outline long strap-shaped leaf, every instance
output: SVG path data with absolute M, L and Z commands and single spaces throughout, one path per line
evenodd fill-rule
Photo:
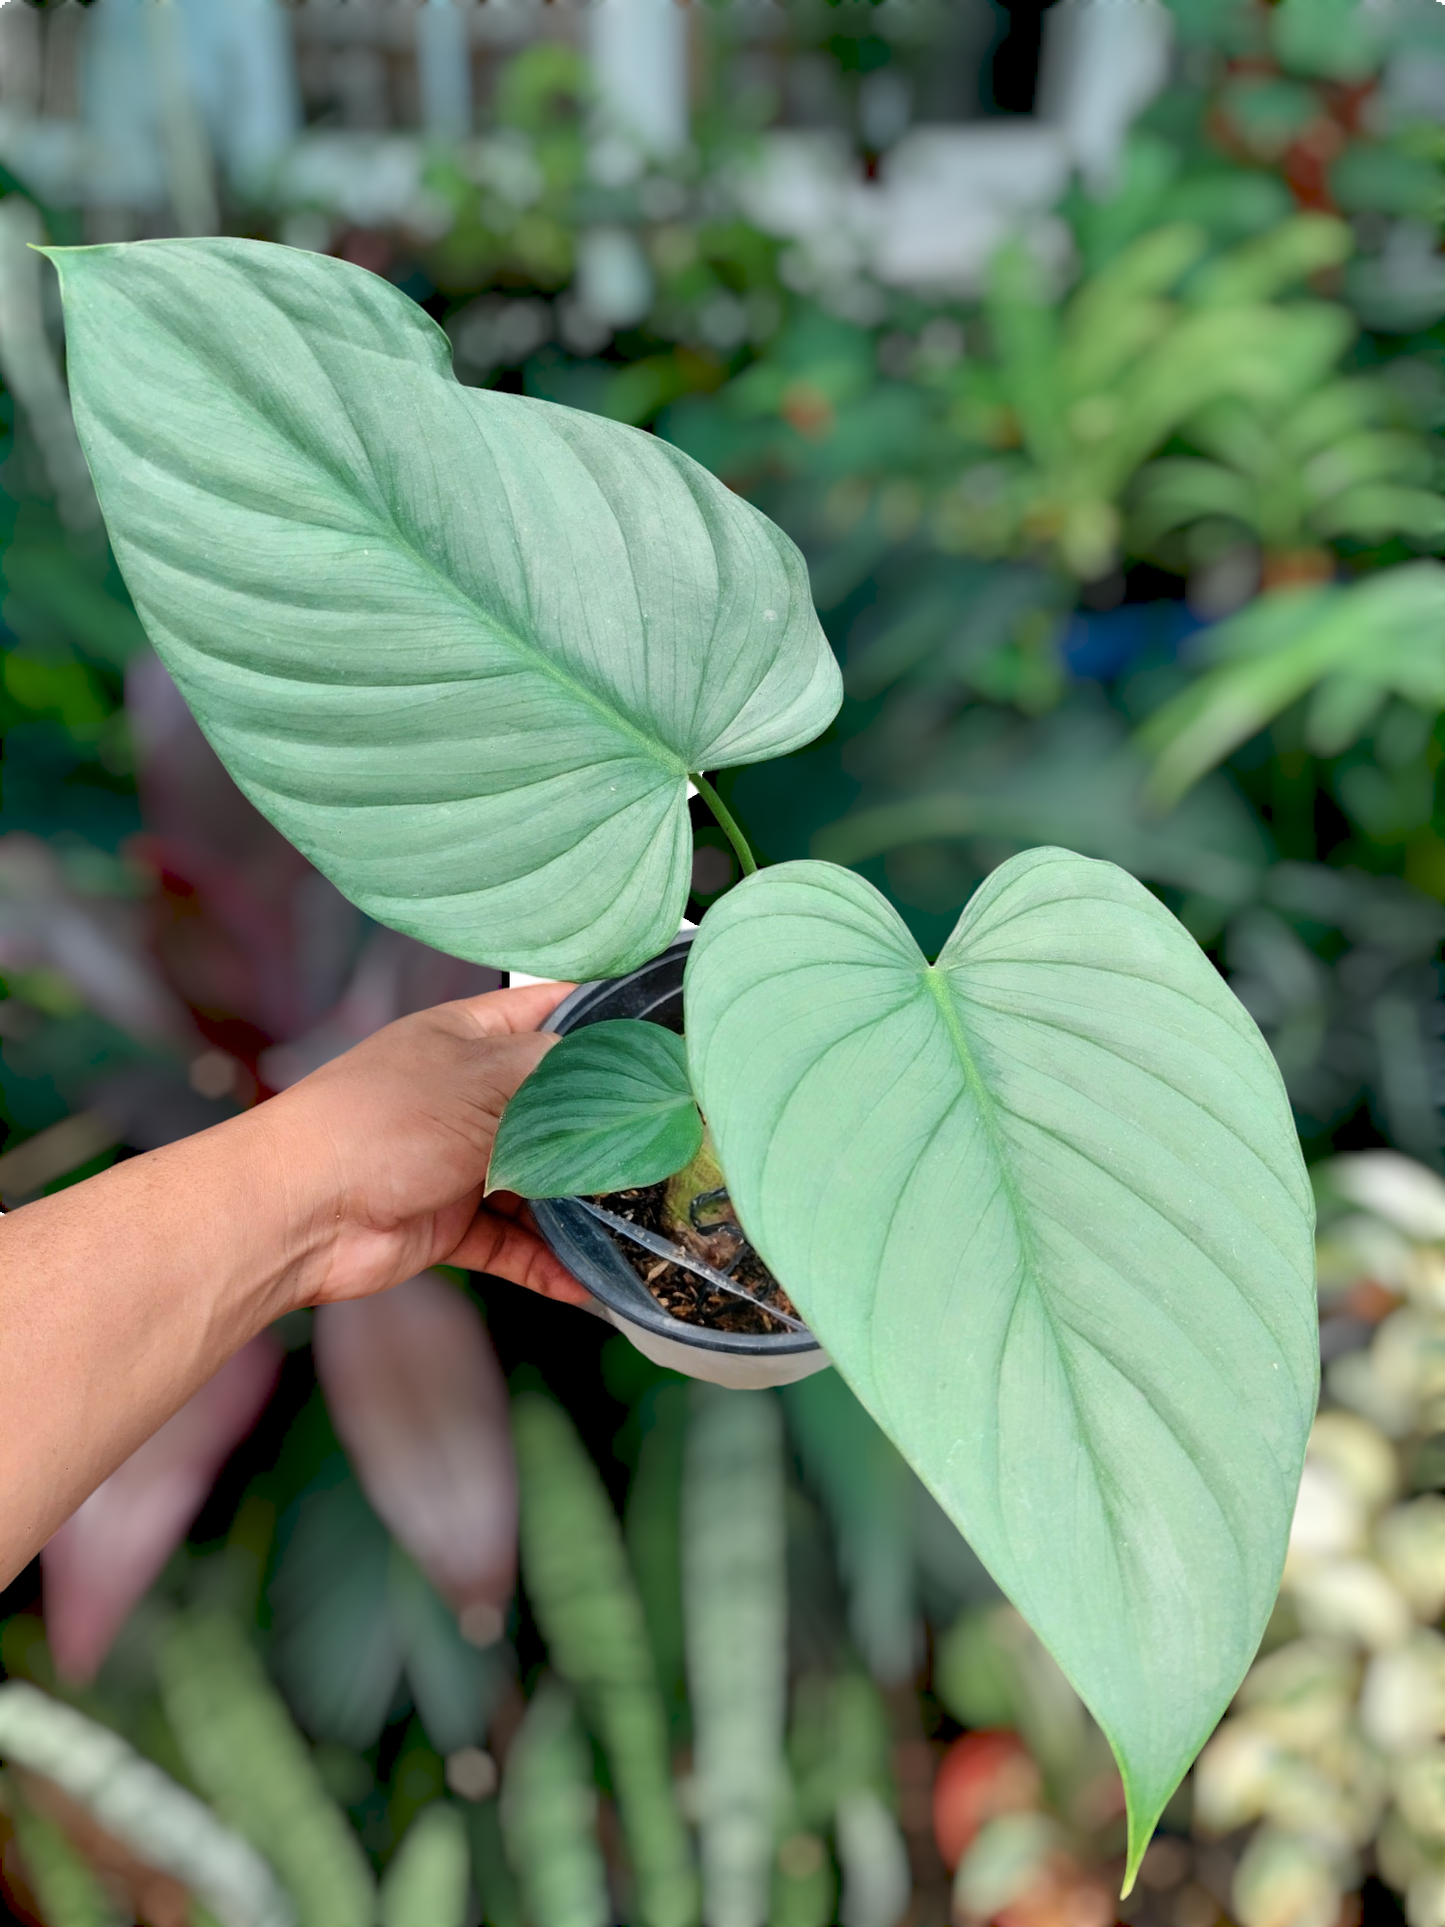
M 12 1780 L 3 1786 L 7 1812 L 22 1858 L 25 1877 L 42 1911 L 47 1927 L 121 1927 L 121 1916 L 89 1863 L 55 1821 L 29 1807 Z
M 297 1905 L 303 1927 L 373 1927 L 377 1898 L 370 1866 L 343 1813 L 326 1793 L 305 1743 L 240 1628 L 218 1612 L 204 1612 L 174 1622 L 157 1651 L 159 1680 L 166 1713 L 195 1779 L 276 1868 Z
M 786 1546 L 780 1409 L 771 1392 L 734 1392 L 694 1385 L 686 1447 L 683 1501 L 683 1571 L 688 1675 L 692 1705 L 705 1927 L 766 1927 L 786 1717 Z
M 294 1927 L 295 1912 L 259 1853 L 190 1793 L 137 1753 L 115 1733 L 21 1680 L 0 1685 L 0 1758 L 56 1784 L 106 1832 L 124 1843 L 140 1860 L 183 1883 L 225 1927 Z M 62 1843 L 53 1843 L 47 1823 L 36 1815 L 35 1848 L 64 1890 L 75 1894 L 75 1920 L 83 1919 L 85 1882 L 72 1871 Z M 38 1862 L 32 1869 L 41 1880 L 45 1877 Z M 60 1908 L 49 1909 L 60 1927 Z
M 456 383 L 445 336 L 419 308 L 377 276 L 331 258 L 260 243 L 210 238 L 59 251 L 76 421 L 126 581 L 148 633 L 223 759 L 251 800 L 349 896 L 378 919 L 458 956 L 553 977 L 621 973 L 655 955 L 678 929 L 690 881 L 687 772 L 759 761 L 808 741 L 827 725 L 841 700 L 838 672 L 814 616 L 802 557 L 773 525 L 668 443 L 598 417 Z
M 465 1822 L 459 1810 L 448 1802 L 437 1802 L 423 1809 L 408 1829 L 383 1879 L 380 1898 L 381 1927 L 464 1927 L 470 1895 L 470 1857 Z
M 685 991 L 690 1067 L 743 1224 L 859 1397 L 897 1443 L 1063 1666 L 1115 1746 L 1131 1801 L 1131 1874 L 1160 1810 L 1250 1664 L 1275 1596 L 1318 1381 L 1311 1196 L 1280 1076 L 1257 1029 L 1185 931 L 1149 893 L 1114 866 L 1043 848 L 1009 861 L 981 887 L 932 968 L 886 900 L 856 875 L 819 863 L 787 864 L 750 878 L 710 912 L 690 952 Z
M 915 1479 L 895 1449 L 835 1372 L 824 1372 L 785 1388 L 780 1395 L 808 1482 L 821 1496 L 833 1529 L 838 1569 L 847 1598 L 850 1629 L 860 1652 L 876 1678 L 885 1685 L 902 1686 L 914 1675 L 918 1658 L 917 1568 L 915 1542 L 915 1514 L 920 1495 Z
M 504 1839 L 534 1927 L 607 1927 L 613 1918 L 604 1862 L 597 1834 L 597 1796 L 589 1750 L 570 1693 L 555 1676 L 547 1675 L 533 1695 L 509 1752 L 500 1805 Z
M 539 1394 L 527 1393 L 514 1401 L 514 1422 L 521 1491 L 521 1552 L 527 1590 L 557 1671 L 578 1692 L 584 1713 L 606 1756 L 636 1883 L 635 1910 L 642 1927 L 692 1927 L 697 1909 L 690 1849 L 673 1791 L 667 1718 L 649 1645 L 645 1618 L 615 1512 L 592 1460 L 563 1409 Z

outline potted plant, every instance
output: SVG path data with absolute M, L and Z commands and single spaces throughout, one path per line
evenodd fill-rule
M 668 1221 L 709 1237 L 726 1218 L 1051 1649 L 1114 1745 L 1129 1799 L 1131 1879 L 1157 1817 L 1252 1659 L 1276 1592 L 1318 1376 L 1311 1195 L 1279 1074 L 1256 1028 L 1179 922 L 1124 871 L 1059 849 L 1025 851 L 989 876 L 932 962 L 882 895 L 852 871 L 812 860 L 758 870 L 706 773 L 787 753 L 827 727 L 840 693 L 797 550 L 775 527 L 666 442 L 598 418 L 454 382 L 445 335 L 394 287 L 342 262 L 264 244 L 206 239 L 58 251 L 77 424 L 124 573 L 149 636 L 249 798 L 365 911 L 444 950 L 518 971 L 626 983 L 668 949 L 689 894 L 689 781 L 714 808 L 746 874 L 703 918 L 683 971 L 681 1038 L 630 1010 L 569 1032 L 513 1102 L 492 1177 L 539 1198 L 665 1189 Z

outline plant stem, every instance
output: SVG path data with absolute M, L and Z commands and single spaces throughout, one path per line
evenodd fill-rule
M 758 864 L 739 826 L 714 788 L 700 772 L 690 772 L 690 778 L 732 846 L 745 876 L 756 873 Z

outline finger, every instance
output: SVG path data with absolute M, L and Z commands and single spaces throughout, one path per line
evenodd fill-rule
M 590 1295 L 584 1286 L 571 1275 L 540 1238 L 520 1224 L 483 1212 L 476 1218 L 448 1261 L 508 1280 L 549 1299 L 581 1306 L 588 1304 Z
M 477 1027 L 483 1035 L 491 1036 L 537 1030 L 574 988 L 573 984 L 563 982 L 538 984 L 486 993 L 470 999 L 459 1000 L 454 1007 Z

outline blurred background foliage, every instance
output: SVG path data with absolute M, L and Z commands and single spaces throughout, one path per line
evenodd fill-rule
M 1016 849 L 1053 840 L 1133 869 L 1186 921 L 1260 1022 L 1279 1060 L 1326 1204 L 1322 1278 L 1327 1385 L 1281 1602 L 1256 1671 L 1174 1808 L 1123 1915 L 1145 1927 L 1349 1927 L 1363 1914 L 1445 1927 L 1445 1449 L 1440 1360 L 1445 1198 L 1445 792 L 1445 16 L 1435 0 L 1172 0 L 1164 5 L 834 0 L 662 10 L 199 0 L 8 1 L 0 24 L 0 1201 L 11 1206 L 251 1105 L 396 1015 L 497 981 L 367 923 L 235 793 L 146 646 L 107 548 L 67 410 L 55 290 L 28 244 L 229 231 L 333 252 L 395 281 L 449 331 L 460 378 L 598 411 L 671 438 L 778 519 L 803 547 L 848 696 L 829 736 L 785 763 L 725 776 L 723 793 L 767 856 L 827 855 L 869 874 L 934 949 L 977 880 Z M 3 1896 L 22 1921 L 591 1924 L 753 1925 L 1108 1927 L 1122 1842 L 1117 1780 L 1079 1703 L 898 1458 L 831 1374 L 777 1395 L 709 1396 L 649 1367 L 603 1324 L 488 1282 L 427 1276 L 378 1306 L 333 1308 L 259 1340 L 81 1511 L 0 1603 Z M 695 910 L 730 881 L 728 852 L 701 822 Z

